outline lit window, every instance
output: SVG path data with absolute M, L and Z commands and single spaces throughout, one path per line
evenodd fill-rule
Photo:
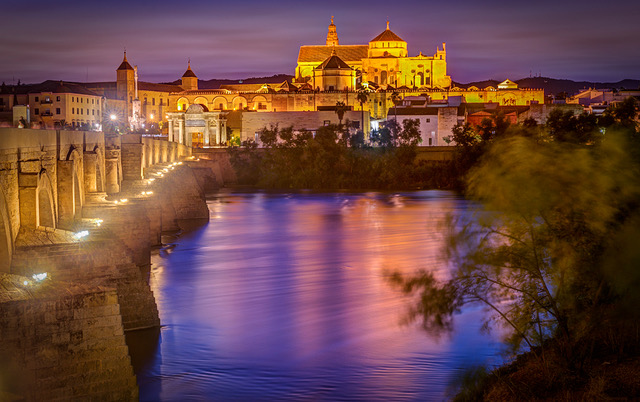
M 60 101 L 60 96 L 57 96 L 56 99 L 56 101 Z

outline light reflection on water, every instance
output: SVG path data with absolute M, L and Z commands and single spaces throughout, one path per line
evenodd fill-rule
M 426 191 L 405 193 L 307 193 L 285 194 L 228 192 L 210 199 L 211 223 L 181 235 L 152 258 L 151 285 L 157 300 L 163 326 L 157 350 L 137 372 L 142 400 L 442 400 L 451 378 L 466 366 L 480 362 L 499 363 L 498 343 L 479 333 L 481 310 L 468 310 L 456 318 L 456 332 L 440 338 L 428 335 L 416 325 L 400 326 L 407 300 L 388 284 L 383 276 L 387 269 L 411 272 L 419 268 L 431 269 L 441 278 L 447 277 L 447 266 L 440 262 L 441 224 L 447 213 L 464 214 L 470 203 L 447 192 Z

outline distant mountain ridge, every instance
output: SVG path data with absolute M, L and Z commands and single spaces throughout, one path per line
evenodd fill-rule
M 570 96 L 575 94 L 584 89 L 592 88 L 603 89 L 640 89 L 640 80 L 627 79 L 616 82 L 602 82 L 574 81 L 566 79 L 557 79 L 546 77 L 528 77 L 513 81 L 521 88 L 544 89 L 546 95 L 556 95 L 562 92 L 566 92 Z M 482 89 L 488 86 L 492 86 L 496 87 L 501 81 L 491 80 L 485 80 L 483 81 L 472 82 L 467 84 L 456 83 L 452 84 L 463 88 L 474 86 Z
M 640 80 L 626 79 L 616 82 L 603 82 L 575 81 L 567 79 L 557 79 L 546 77 L 527 77 L 515 81 L 520 88 L 544 89 L 547 95 L 556 95 L 562 92 L 566 92 L 570 96 L 575 94 L 584 89 L 592 88 L 603 89 L 640 89 Z M 291 82 L 294 76 L 285 74 L 276 74 L 276 75 L 265 77 L 254 77 L 243 79 L 220 79 L 198 80 L 198 87 L 201 89 L 219 89 L 221 85 L 226 85 L 244 83 L 244 84 L 281 83 L 285 81 Z M 464 88 L 475 86 L 482 89 L 488 86 L 496 87 L 502 81 L 492 80 L 484 80 L 464 84 L 456 82 L 452 85 Z M 168 84 L 180 85 L 182 80 L 176 80 Z

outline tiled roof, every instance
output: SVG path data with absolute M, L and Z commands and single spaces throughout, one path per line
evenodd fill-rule
M 404 40 L 397 35 L 388 28 L 387 29 L 373 39 L 372 38 L 371 42 L 382 41 L 399 41 L 404 42 Z
M 57 93 L 68 93 L 95 96 L 102 96 L 84 87 L 82 84 L 62 81 L 48 80 L 38 84 L 32 84 L 16 86 L 7 86 L 5 93 L 15 93 L 19 94 L 38 93 L 46 92 Z
M 161 84 L 153 83 L 138 81 L 138 87 L 139 91 L 145 91 L 168 92 L 182 92 L 183 88 L 179 85 L 165 84 Z
M 368 45 L 348 45 L 330 46 L 312 45 L 310 46 L 301 46 L 300 49 L 298 59 L 298 63 L 305 62 L 313 62 L 320 63 L 324 61 L 333 54 L 332 52 L 335 48 L 336 55 L 345 62 L 360 62 L 362 59 L 367 57 L 368 51 Z
M 192 71 L 190 67 L 185 71 L 185 72 L 182 77 L 193 77 L 197 78 L 197 77 L 193 71 Z
M 332 53 L 332 55 L 316 68 L 316 70 L 335 69 L 351 69 L 351 67 L 336 55 Z
M 132 66 L 128 63 L 126 56 L 126 50 L 124 53 L 124 58 L 122 62 L 118 68 L 116 69 L 119 70 L 133 70 Z

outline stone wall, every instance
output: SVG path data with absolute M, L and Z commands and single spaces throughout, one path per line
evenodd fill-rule
M 132 250 L 119 239 L 114 237 L 112 229 L 122 225 L 111 216 L 102 215 L 109 224 L 98 231 L 93 231 L 87 238 L 79 240 L 67 232 L 42 228 L 23 234 L 17 243 L 11 269 L 12 273 L 28 277 L 46 271 L 51 278 L 61 281 L 105 286 L 116 289 L 122 314 L 122 322 L 126 330 L 160 326 L 158 311 L 153 294 L 139 267 L 132 259 Z M 145 260 L 147 264 L 150 252 L 147 239 Z M 140 256 L 139 251 L 135 250 L 134 256 Z
M 229 126 L 233 131 L 234 135 L 239 134 L 241 141 L 255 139 L 255 134 L 266 127 L 268 128 L 273 125 L 277 125 L 281 128 L 285 128 L 291 126 L 296 130 L 305 130 L 314 131 L 326 124 L 339 124 L 339 120 L 337 114 L 333 111 L 312 111 L 286 112 L 281 112 L 262 113 L 258 112 L 241 112 L 241 127 L 233 127 L 230 119 Z M 341 122 L 345 123 L 347 120 L 361 123 L 362 115 L 361 111 L 346 111 Z M 365 119 L 364 127 L 370 127 L 369 120 L 369 115 L 366 111 L 364 115 Z
M 138 389 L 125 342 L 116 291 L 108 288 L 51 281 L 47 279 L 39 283 L 24 277 L 0 273 L 0 283 L 5 291 L 0 294 L 0 360 L 2 364 L 0 368 L 0 399 L 34 401 L 67 400 L 135 401 L 138 397 Z

